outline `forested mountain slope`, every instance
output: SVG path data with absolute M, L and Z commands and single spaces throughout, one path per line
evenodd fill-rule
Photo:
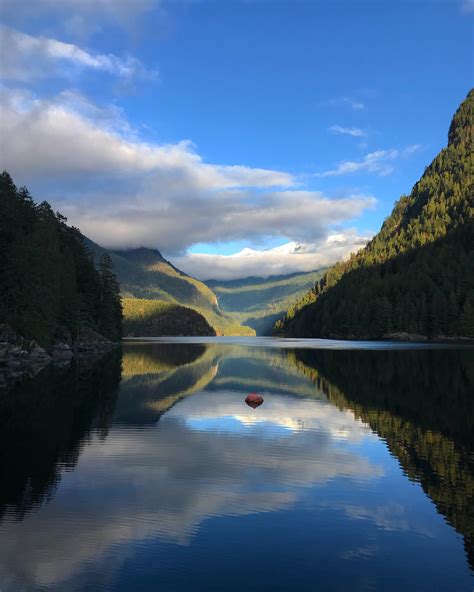
M 205 282 L 213 291 L 217 295 L 220 308 L 238 321 L 255 329 L 258 335 L 270 335 L 274 323 L 286 311 L 293 302 L 300 300 L 323 274 L 325 270 L 318 270 L 309 272 L 299 272 L 290 274 L 265 277 L 249 277 L 241 279 L 223 281 L 211 280 Z
M 218 305 L 217 297 L 207 285 L 177 269 L 155 249 L 140 248 L 131 250 L 115 251 L 108 251 L 114 265 L 120 285 L 123 298 L 136 298 L 155 302 L 160 301 L 162 308 L 168 310 L 164 303 L 172 303 L 191 308 L 200 313 L 218 334 L 235 335 L 250 335 L 255 333 L 251 328 L 241 326 L 239 322 L 222 312 Z M 89 240 L 88 245 L 97 258 L 107 250 Z
M 54 212 L 47 202 L 36 204 L 26 188 L 18 189 L 7 171 L 0 174 L 0 325 L 5 324 L 26 339 L 33 340 L 48 348 L 55 341 L 76 341 L 87 330 L 93 330 L 113 341 L 121 340 L 122 312 L 118 285 L 109 259 L 105 253 L 97 262 L 96 266 L 83 236 L 78 229 L 67 225 L 64 217 Z
M 149 337 L 162 336 L 215 336 L 215 331 L 201 314 L 191 308 L 182 306 L 175 303 L 156 300 L 150 300 L 134 298 L 124 298 L 123 303 L 124 315 L 125 319 L 124 326 L 124 336 L 131 336 Z
M 349 261 L 335 264 L 306 296 L 306 301 L 288 311 L 285 317 L 276 323 L 274 331 L 285 335 L 307 337 L 379 338 L 387 334 L 399 332 L 420 334 L 432 337 L 460 335 L 474 337 L 474 164 L 473 160 L 474 110 L 474 88 L 454 115 L 448 134 L 448 146 L 439 153 L 415 185 L 410 195 L 401 197 L 379 232 L 366 247 L 351 257 Z

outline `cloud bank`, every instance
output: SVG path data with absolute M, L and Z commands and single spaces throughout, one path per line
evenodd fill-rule
M 2 0 L 2 18 L 9 21 L 24 20 L 35 20 L 41 17 L 47 19 L 65 32 L 81 38 L 100 32 L 104 26 L 113 26 L 135 33 L 137 27 L 147 14 L 160 6 L 161 0 L 36 0 L 32 2 L 13 0 Z
M 370 237 L 363 237 L 356 234 L 355 229 L 335 235 L 330 235 L 312 244 L 291 242 L 276 248 L 262 251 L 246 248 L 232 255 L 223 255 L 190 253 L 173 260 L 174 264 L 184 271 L 205 280 L 210 279 L 225 280 L 248 276 L 267 276 L 284 274 L 299 271 L 310 271 L 333 264 L 337 260 L 346 259 L 350 254 L 365 246 Z
M 241 240 L 257 243 L 262 237 L 275 236 L 294 241 L 312 243 L 325 241 L 333 228 L 352 220 L 376 202 L 371 195 L 355 194 L 331 198 L 319 192 L 302 189 L 298 178 L 286 172 L 245 166 L 206 163 L 189 140 L 171 144 L 151 143 L 141 140 L 116 109 L 100 109 L 80 95 L 67 91 L 50 100 L 40 99 L 29 93 L 3 89 L 0 106 L 4 114 L 0 122 L 0 131 L 9 149 L 2 154 L 2 164 L 19 182 L 30 184 L 36 196 L 48 199 L 87 235 L 105 246 L 113 248 L 146 246 L 162 248 L 168 254 L 183 254 L 192 244 Z
M 2 52 L 0 98 L 0 133 L 6 146 L 0 154 L 0 167 L 8 170 L 19 185 L 27 184 L 37 200 L 46 199 L 86 235 L 107 248 L 157 247 L 178 266 L 196 277 L 227 279 L 247 275 L 268 275 L 313 269 L 331 264 L 357 250 L 367 240 L 348 226 L 377 202 L 368 192 L 346 189 L 337 194 L 328 195 L 309 186 L 308 182 L 313 178 L 336 177 L 360 171 L 384 175 L 393 171 L 393 161 L 416 148 L 381 150 L 368 154 L 360 161 L 343 161 L 333 169 L 303 176 L 286 171 L 249 166 L 243 163 L 208 163 L 190 139 L 170 143 L 148 140 L 131 126 L 115 101 L 100 107 L 77 90 L 78 81 L 90 74 L 105 75 L 123 82 L 146 82 L 157 79 L 157 71 L 147 69 L 137 58 L 101 52 L 48 36 L 34 36 L 8 26 L 0 26 Z M 24 17 L 68 14 L 69 24 L 91 19 L 99 26 L 121 26 L 156 8 L 160 2 L 153 0 L 111 2 L 107 0 L 38 0 L 35 6 L 23 7 L 18 16 Z M 189 247 L 199 244 L 219 244 L 237 241 L 253 246 L 269 242 L 284 242 L 283 248 L 265 250 L 245 249 L 230 256 L 189 253 Z M 353 97 L 344 96 L 331 100 L 330 104 L 358 111 L 365 109 L 365 105 Z M 362 128 L 333 125 L 331 132 L 360 138 L 367 135 Z M 63 83 L 65 89 L 45 98 L 45 81 L 50 79 L 53 87 Z M 3 12 L 7 22 L 15 15 L 14 4 L 6 0 Z M 55 21 L 53 29 L 62 30 Z

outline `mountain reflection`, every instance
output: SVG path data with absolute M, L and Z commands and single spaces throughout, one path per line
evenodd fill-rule
M 86 368 L 44 374 L 3 400 L 1 473 L 3 520 L 0 526 L 0 574 L 5 591 L 109 589 L 127 558 L 151 543 L 189 549 L 211 521 L 293 512 L 292 524 L 298 524 L 298 512 L 306 512 L 325 533 L 325 545 L 334 545 L 333 556 L 344 562 L 372 561 L 384 532 L 421 538 L 429 550 L 449 526 L 433 521 L 435 513 L 422 494 L 406 490 L 403 475 L 393 488 L 393 461 L 386 452 L 386 445 L 411 480 L 418 481 L 441 513 L 464 538 L 466 550 L 472 562 L 474 488 L 472 447 L 474 407 L 473 351 L 324 351 L 269 349 L 235 345 L 153 344 L 132 343 L 125 346 L 122 360 L 114 355 Z M 254 410 L 245 404 L 245 397 L 252 389 L 263 395 L 266 403 Z M 330 536 L 333 523 L 344 526 L 343 536 Z M 352 589 L 366 589 L 366 582 L 353 577 Z
M 345 351 L 301 350 L 289 353 L 289 357 L 300 370 L 312 379 L 334 405 L 341 409 L 351 409 L 359 419 L 369 426 L 384 440 L 409 478 L 420 482 L 425 492 L 435 504 L 437 509 L 464 538 L 466 552 L 471 568 L 474 568 L 474 353 L 472 349 L 459 350 L 367 351 Z

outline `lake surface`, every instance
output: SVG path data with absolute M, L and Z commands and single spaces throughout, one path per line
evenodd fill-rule
M 474 583 L 474 348 L 405 346 L 384 344 L 255 339 L 175 339 L 125 343 L 123 349 L 96 362 L 83 360 L 66 369 L 50 369 L 0 396 L 0 592 L 283 591 L 473 591 Z M 265 403 L 254 409 L 244 403 L 250 391 L 263 395 Z

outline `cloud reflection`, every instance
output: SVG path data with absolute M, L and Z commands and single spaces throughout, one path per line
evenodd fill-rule
M 353 444 L 374 437 L 365 425 L 356 421 L 350 412 L 340 411 L 327 403 L 276 395 L 265 396 L 265 405 L 255 411 L 246 407 L 241 393 L 221 392 L 201 393 L 177 403 L 154 427 L 133 430 L 113 429 L 105 441 L 94 440 L 85 448 L 75 471 L 65 474 L 56 497 L 38 511 L 26 517 L 21 523 L 5 522 L 0 529 L 0 574 L 6 582 L 13 573 L 29 589 L 33 584 L 63 590 L 73 590 L 79 581 L 76 575 L 88 569 L 96 561 L 112 561 L 117 569 L 126 556 L 127 543 L 154 538 L 181 545 L 188 545 L 205 519 L 217 516 L 235 516 L 277 511 L 294 505 L 307 487 L 326 484 L 334 478 L 343 477 L 359 481 L 381 477 L 382 467 L 370 463 Z M 228 429 L 232 422 L 240 424 L 241 430 Z

